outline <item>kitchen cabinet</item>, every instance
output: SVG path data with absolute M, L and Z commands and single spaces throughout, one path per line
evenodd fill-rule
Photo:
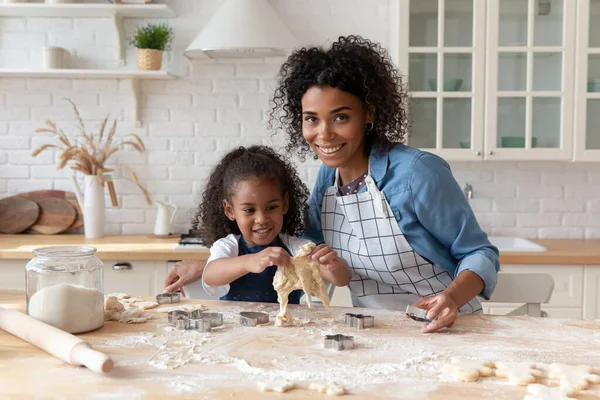
M 164 282 L 167 272 L 167 262 L 160 261 L 156 262 L 146 261 L 131 261 L 103 260 L 104 264 L 104 293 L 127 293 L 137 296 L 154 296 L 159 293 L 164 289 Z M 26 260 L 0 260 L 0 290 L 4 289 L 11 290 L 25 290 L 26 286 L 25 277 L 25 267 L 28 261 Z M 131 268 L 127 268 L 127 263 Z
M 600 284 L 600 266 L 586 266 L 584 274 L 584 291 L 583 318 L 588 319 L 600 319 L 600 292 L 599 294 Z
M 573 160 L 574 92 L 576 71 L 581 72 L 582 55 L 575 64 L 576 36 L 584 33 L 577 19 L 577 11 L 582 19 L 584 11 L 577 9 L 578 0 L 399 0 L 393 26 L 395 37 L 395 55 L 400 71 L 407 75 L 408 87 L 412 97 L 410 103 L 411 131 L 407 140 L 408 144 L 439 155 L 448 160 Z M 600 110 L 600 101 L 589 105 Z M 585 111 L 578 110 L 578 115 L 585 120 Z M 600 144 L 593 142 L 592 146 L 600 148 Z
M 600 26 L 598 22 L 600 15 L 600 0 L 578 0 L 577 18 L 579 33 L 577 42 L 575 96 L 574 159 L 578 161 L 600 161 L 600 132 L 597 128 L 600 124 Z

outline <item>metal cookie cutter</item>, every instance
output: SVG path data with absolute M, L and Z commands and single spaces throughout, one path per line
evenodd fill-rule
M 243 326 L 254 327 L 260 324 L 264 324 L 269 322 L 269 314 L 262 312 L 240 312 L 240 322 Z
M 406 311 L 406 315 L 412 319 L 419 322 L 432 322 L 427 316 L 428 311 L 423 309 L 408 305 Z
M 159 304 L 163 304 L 178 303 L 180 302 L 181 294 L 178 292 L 174 293 L 163 293 L 156 295 L 156 302 Z
M 335 335 L 326 335 L 324 342 L 324 347 L 337 350 L 337 351 L 349 349 L 354 349 L 354 336 L 347 336 L 339 334 Z
M 212 328 L 223 324 L 223 315 L 220 313 L 203 313 L 199 310 L 189 311 L 176 310 L 168 312 L 168 322 L 180 330 L 196 330 L 202 332 L 210 332 Z
M 345 324 L 350 327 L 356 327 L 357 329 L 361 329 L 370 328 L 374 326 L 374 316 L 346 313 L 345 316 Z

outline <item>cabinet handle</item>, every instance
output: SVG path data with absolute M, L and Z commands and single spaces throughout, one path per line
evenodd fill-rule
M 488 154 L 490 155 L 494 155 L 494 152 L 493 151 L 489 151 Z
M 482 155 L 481 154 L 481 151 L 477 151 L 476 154 L 478 156 Z
M 121 262 L 114 264 L 112 267 L 113 270 L 132 270 L 133 268 L 131 263 L 127 262 Z

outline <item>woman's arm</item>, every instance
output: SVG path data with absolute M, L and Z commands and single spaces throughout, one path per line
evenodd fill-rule
M 317 246 L 309 256 L 312 259 L 318 260 L 320 264 L 320 271 L 322 278 L 337 286 L 346 286 L 350 282 L 351 276 L 351 271 L 347 262 L 342 258 L 338 256 L 336 251 L 324 244 Z

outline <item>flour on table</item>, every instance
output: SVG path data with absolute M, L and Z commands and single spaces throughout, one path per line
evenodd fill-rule
M 584 390 L 588 388 L 590 383 L 600 383 L 600 376 L 594 374 L 593 367 L 582 365 L 571 365 L 556 363 L 554 363 L 549 366 L 549 371 L 548 375 L 550 379 L 556 379 L 560 380 L 562 386 L 569 387 L 575 390 Z
M 135 306 L 139 308 L 141 308 L 145 310 L 152 309 L 158 307 L 159 304 L 157 302 L 151 301 L 140 301 L 142 302 L 138 302 L 134 303 Z
M 524 400 L 572 400 L 572 396 L 575 391 L 569 388 L 561 387 L 549 387 L 539 384 L 531 384 L 527 386 L 527 394 L 524 398 Z
M 156 310 L 156 312 L 163 313 L 167 313 L 171 311 L 195 311 L 197 310 L 204 311 L 208 310 L 208 307 L 204 305 L 198 304 L 187 304 L 189 305 L 168 306 L 162 307 Z
M 277 315 L 276 320 L 276 326 L 287 326 L 292 325 L 292 318 L 287 309 L 289 295 L 293 290 L 302 289 L 306 295 L 306 300 L 309 308 L 312 308 L 311 299 L 313 292 L 323 303 L 327 308 L 329 305 L 329 298 L 327 294 L 327 286 L 320 273 L 320 263 L 315 260 L 308 260 L 308 256 L 316 246 L 313 242 L 301 246 L 296 256 L 292 260 L 293 268 L 287 267 L 278 267 L 273 280 L 273 285 L 278 295 L 278 301 L 280 305 L 280 311 Z
M 455 379 L 469 382 L 476 381 L 481 377 L 487 377 L 492 376 L 494 372 L 493 370 L 494 364 L 490 362 L 464 359 L 460 358 L 452 358 L 450 363 L 445 365 L 444 368 L 447 372 L 450 372 Z
M 107 296 L 112 297 L 114 297 L 119 300 L 128 299 L 132 297 L 129 294 L 125 293 L 112 293 Z
M 525 386 L 536 382 L 537 378 L 541 378 L 545 375 L 544 371 L 537 369 L 535 363 L 531 362 L 495 362 L 496 368 L 495 375 L 502 378 L 506 378 L 510 382 L 521 386 Z
M 335 383 L 311 383 L 309 386 L 309 390 L 316 391 L 323 394 L 334 396 L 340 396 L 346 394 L 345 388 Z
M 257 385 L 259 389 L 263 392 L 271 392 L 284 393 L 296 388 L 296 384 L 294 382 L 286 381 L 275 381 L 273 382 L 258 382 Z
M 34 318 L 70 333 L 80 333 L 90 331 L 101 327 L 104 321 L 103 308 L 103 296 L 102 292 L 98 290 L 70 284 L 66 283 L 62 283 L 52 286 L 46 287 L 34 293 L 29 300 L 28 305 L 28 315 Z

